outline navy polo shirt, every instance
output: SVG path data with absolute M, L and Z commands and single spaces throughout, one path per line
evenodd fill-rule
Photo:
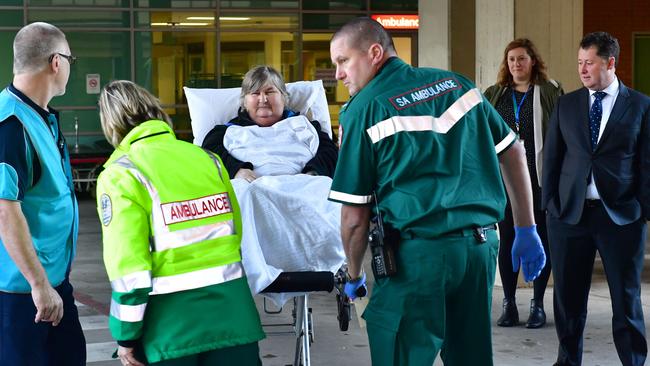
M 14 115 L 0 122 L 0 165 L 5 164 L 10 167 L 2 167 L 2 169 L 7 170 L 13 169 L 17 179 L 3 179 L 0 183 L 0 199 L 23 201 L 25 191 L 37 183 L 41 174 L 41 170 L 40 163 L 28 135 L 25 130 L 21 122 Z M 58 121 L 58 112 L 49 107 L 50 112 L 40 107 L 11 84 L 8 87 L 9 91 L 17 96 L 25 103 L 35 110 L 42 117 L 43 123 L 47 124 L 47 120 L 50 113 L 55 114 Z M 60 142 L 64 141 L 59 127 Z

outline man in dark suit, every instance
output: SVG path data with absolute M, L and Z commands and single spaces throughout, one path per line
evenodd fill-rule
M 581 42 L 578 54 L 579 74 L 584 87 L 559 98 L 552 116 L 545 141 L 542 194 L 542 207 L 546 207 L 551 258 L 554 278 L 554 314 L 559 343 L 557 365 L 580 365 L 582 360 L 583 333 L 587 312 L 587 302 L 596 250 L 601 256 L 610 290 L 613 312 L 612 325 L 614 341 L 622 365 L 644 365 L 647 352 L 644 321 L 640 297 L 640 278 L 642 270 L 646 235 L 646 220 L 650 218 L 650 98 L 623 85 L 616 77 L 615 70 L 619 56 L 618 40 L 607 33 L 597 32 L 586 35 Z

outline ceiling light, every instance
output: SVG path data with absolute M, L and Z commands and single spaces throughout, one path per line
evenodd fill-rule
M 250 20 L 250 17 L 219 17 L 219 20 L 226 21 L 243 21 Z
M 206 26 L 210 23 L 202 22 L 155 22 L 150 24 L 152 25 L 150 26 Z
M 213 16 L 191 16 L 186 18 L 188 20 L 213 20 L 216 18 Z

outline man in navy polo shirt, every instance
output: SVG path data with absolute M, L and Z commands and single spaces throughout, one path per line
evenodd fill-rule
M 0 348 L 0 365 L 85 365 L 86 354 L 85 343 L 69 281 L 71 263 L 74 256 L 78 230 L 78 209 L 73 187 L 68 152 L 59 126 L 58 113 L 47 105 L 53 97 L 64 94 L 71 67 L 75 60 L 64 34 L 55 26 L 45 23 L 32 23 L 22 28 L 14 39 L 13 83 L 0 93 Z

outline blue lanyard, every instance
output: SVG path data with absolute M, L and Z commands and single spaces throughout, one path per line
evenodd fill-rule
M 520 120 L 520 114 L 521 108 L 529 91 L 531 90 L 532 86 L 532 84 L 525 93 L 519 103 L 516 102 L 515 91 L 514 87 L 512 90 L 512 97 L 514 113 L 515 119 L 516 133 L 519 134 Z

